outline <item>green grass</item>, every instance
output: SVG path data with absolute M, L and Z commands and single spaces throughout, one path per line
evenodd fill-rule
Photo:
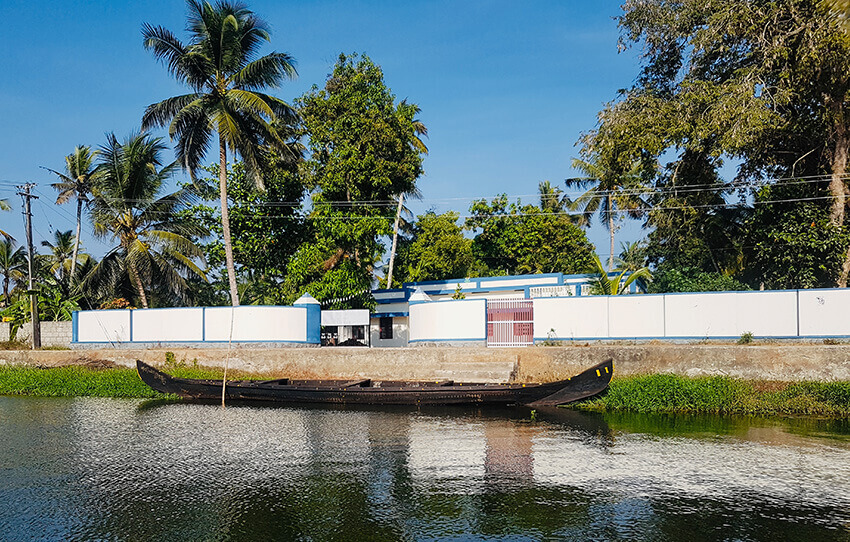
M 47 397 L 78 397 L 82 396 L 124 398 L 175 398 L 177 397 L 156 392 L 143 383 L 134 368 L 94 368 L 82 366 L 73 366 L 50 368 L 41 368 L 29 366 L 0 366 L 0 395 L 17 395 Z M 165 367 L 166 371 L 175 376 L 183 378 L 194 378 L 221 379 L 224 370 L 200 368 L 195 364 L 189 365 L 171 360 Z M 231 371 L 228 378 L 245 378 L 245 375 Z
M 142 382 L 134 369 L 125 368 L 97 369 L 75 366 L 52 368 L 41 368 L 26 366 L 1 366 L 0 371 L 0 395 L 21 395 L 47 397 L 70 397 L 83 396 L 106 397 L 147 398 L 163 398 L 168 396 L 154 391 Z
M 648 413 L 692 413 L 840 417 L 850 417 L 850 382 L 835 382 L 827 383 L 806 381 L 795 383 L 787 383 L 748 381 L 727 377 L 707 377 L 691 378 L 667 374 L 617 378 L 613 380 L 606 394 L 600 397 L 571 405 L 572 408 L 593 411 L 622 411 Z

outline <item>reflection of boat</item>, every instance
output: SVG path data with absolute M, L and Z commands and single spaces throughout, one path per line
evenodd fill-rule
M 418 405 L 433 404 L 524 404 L 531 406 L 554 406 L 580 400 L 597 394 L 606 389 L 613 375 L 613 361 L 609 359 L 569 379 L 545 384 L 496 384 L 407 381 L 374 381 L 367 379 L 349 381 L 337 380 L 306 380 L 285 379 L 257 381 L 228 381 L 225 386 L 226 398 L 232 400 L 261 401 L 284 403 L 402 404 Z M 175 378 L 137 360 L 137 369 L 142 380 L 154 390 L 193 399 L 216 399 L 222 396 L 222 381 Z

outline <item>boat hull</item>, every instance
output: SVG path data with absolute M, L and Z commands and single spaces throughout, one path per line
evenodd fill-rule
M 609 359 L 569 379 L 545 384 L 489 384 L 438 382 L 406 382 L 361 380 L 348 382 L 340 380 L 294 380 L 284 379 L 261 381 L 228 381 L 225 386 L 225 398 L 232 401 L 259 401 L 277 403 L 314 403 L 392 405 L 421 405 L 488 404 L 501 405 L 520 404 L 532 406 L 556 406 L 593 396 L 606 389 L 613 375 L 613 361 Z M 185 379 L 173 377 L 137 360 L 137 369 L 142 380 L 154 390 L 191 399 L 203 400 L 220 399 L 222 395 L 222 381 Z

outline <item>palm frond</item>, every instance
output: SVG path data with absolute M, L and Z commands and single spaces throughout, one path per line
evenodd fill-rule
M 295 67 L 295 60 L 289 55 L 285 53 L 272 52 L 247 64 L 232 77 L 233 88 L 248 90 L 259 90 L 265 88 L 279 88 L 284 79 L 293 79 L 297 77 L 297 71 Z

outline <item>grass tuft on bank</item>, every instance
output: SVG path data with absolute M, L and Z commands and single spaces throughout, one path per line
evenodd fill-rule
M 615 378 L 603 396 L 569 405 L 580 410 L 607 412 L 625 411 L 647 413 L 699 413 L 722 414 L 845 417 L 850 416 L 850 382 L 832 382 L 828 383 L 807 381 L 794 383 L 750 381 L 721 376 L 692 378 L 668 374 L 649 375 Z

